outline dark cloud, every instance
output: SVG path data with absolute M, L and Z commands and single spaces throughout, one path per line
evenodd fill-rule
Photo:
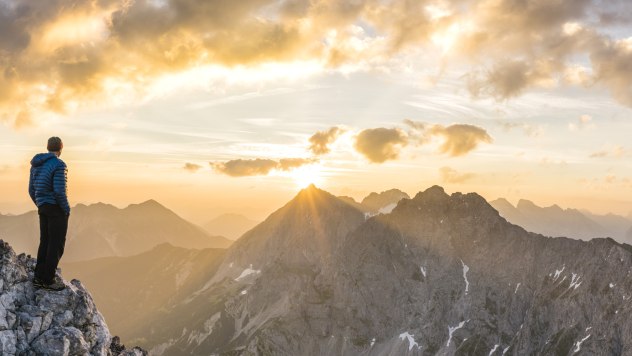
M 294 158 L 284 158 L 277 161 L 270 159 L 258 159 L 239 159 L 222 162 L 211 162 L 210 165 L 215 171 L 234 177 L 252 176 L 263 175 L 267 175 L 274 170 L 289 171 L 300 167 L 309 164 L 316 162 L 312 159 Z
M 382 163 L 388 160 L 393 160 L 398 158 L 402 148 L 408 144 L 408 138 L 405 132 L 398 128 L 375 128 L 361 131 L 357 136 L 354 145 L 355 149 L 373 163 Z
M 183 168 L 188 171 L 193 173 L 196 172 L 202 168 L 202 166 L 197 164 L 186 162 Z
M 627 1 L 567 0 L 484 0 L 480 1 L 400 0 L 387 1 L 367 0 L 352 1 L 334 0 L 182 0 L 84 1 L 66 0 L 28 1 L 0 0 L 0 119 L 18 124 L 18 113 L 30 110 L 36 118 L 38 111 L 64 112 L 66 103 L 102 102 L 110 93 L 112 83 L 122 82 L 142 94 L 146 85 L 159 76 L 209 64 L 230 66 L 263 63 L 274 61 L 320 60 L 333 67 L 372 61 L 382 65 L 395 55 L 425 46 L 436 36 L 462 27 L 449 54 L 472 66 L 472 72 L 463 74 L 472 95 L 504 100 L 517 96 L 534 87 L 550 87 L 562 83 L 568 71 L 576 66 L 586 66 L 585 77 L 581 84 L 604 86 L 622 104 L 632 107 L 632 52 L 629 40 L 612 38 L 612 33 L 599 27 L 631 23 L 632 12 Z M 573 61 L 589 57 L 589 63 Z
M 480 143 L 493 143 L 492 138 L 485 129 L 474 125 L 464 124 L 453 124 L 448 126 L 444 126 L 439 124 L 433 124 L 410 120 L 407 119 L 403 122 L 409 127 L 408 138 L 410 142 L 415 142 L 418 144 L 425 144 L 433 138 L 440 138 L 442 142 L 439 147 L 439 152 L 455 157 L 464 155 L 475 149 Z
M 431 136 L 438 136 L 444 139 L 439 148 L 439 152 L 446 154 L 453 157 L 465 155 L 476 148 L 480 143 L 492 143 L 493 141 L 492 137 L 488 134 L 486 130 L 477 126 L 466 124 L 454 124 L 446 127 L 439 125 L 434 125 L 427 130 L 427 134 Z
M 329 153 L 330 151 L 329 145 L 334 142 L 343 131 L 340 127 L 331 127 L 330 129 L 323 131 L 319 131 L 317 132 L 309 138 L 310 145 L 309 150 L 315 155 L 321 155 Z
M 595 81 L 604 85 L 608 88 L 616 100 L 628 106 L 632 106 L 632 41 L 628 40 L 619 41 L 605 40 L 596 43 L 591 52 L 590 57 L 595 75 Z
M 439 171 L 442 182 L 447 183 L 463 183 L 477 176 L 473 173 L 460 173 L 454 169 L 449 167 L 440 167 Z
M 304 165 L 315 163 L 316 161 L 315 159 L 295 158 L 284 158 L 279 160 L 276 168 L 280 170 L 287 171 L 294 170 L 292 169 L 298 168 Z

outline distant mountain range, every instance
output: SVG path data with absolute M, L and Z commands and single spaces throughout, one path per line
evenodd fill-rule
M 632 228 L 632 220 L 622 216 L 612 214 L 602 215 L 594 214 L 588 211 L 582 211 L 575 209 L 563 209 L 556 205 L 548 207 L 541 207 L 528 200 L 520 200 L 515 207 L 505 199 L 501 198 L 490 202 L 495 209 L 510 222 L 520 226 L 530 231 L 549 236 L 562 236 L 582 239 L 586 240 L 597 237 L 610 237 L 621 242 L 632 243 L 632 236 L 628 233 Z
M 213 235 L 224 236 L 232 240 L 235 240 L 259 223 L 258 221 L 252 220 L 240 214 L 230 213 L 223 214 L 211 220 L 203 225 L 206 231 Z
M 137 306 L 162 289 L 170 295 L 153 317 L 148 309 L 139 314 L 150 316 L 137 323 L 119 317 L 127 333 L 155 355 L 261 354 L 306 355 L 517 355 L 626 354 L 632 347 L 629 300 L 632 282 L 627 275 L 632 268 L 632 247 L 609 239 L 579 240 L 541 236 L 509 223 L 478 194 L 446 194 L 441 187 L 432 187 L 411 199 L 403 198 L 391 212 L 372 216 L 342 199 L 311 186 L 236 241 L 225 253 L 217 251 L 196 252 L 161 246 L 140 256 L 101 260 L 93 271 L 82 276 L 87 286 L 109 280 L 99 293 L 93 292 L 97 303 L 122 302 L 131 297 Z M 120 288 L 136 288 L 139 297 L 111 292 L 122 273 L 130 274 L 130 281 L 120 281 Z M 67 267 L 66 274 L 89 271 L 90 262 Z M 191 271 L 188 278 L 177 278 L 178 270 Z M 164 276 L 164 283 L 152 280 L 151 276 Z M 141 272 L 123 272 L 146 268 L 148 277 Z M 191 259 L 196 268 L 183 267 Z
M 231 244 L 230 240 L 220 236 L 212 236 L 201 228 L 183 219 L 153 199 L 139 204 L 133 204 L 123 209 L 101 203 L 87 205 L 79 204 L 72 209 L 63 260 L 67 262 L 91 259 L 110 256 L 129 256 L 149 250 L 163 242 L 186 248 L 225 248 Z M 39 239 L 39 225 L 37 212 L 33 211 L 20 215 L 10 216 L 0 215 L 0 237 L 11 243 L 16 251 L 36 255 Z
M 186 300 L 204 284 L 208 281 L 208 276 L 215 272 L 225 256 L 226 249 L 187 249 L 164 243 L 142 254 L 126 257 L 106 257 L 89 261 L 62 263 L 61 267 L 65 277 L 79 279 L 86 285 L 108 324 L 110 330 L 114 330 L 125 340 L 133 344 L 141 344 L 156 345 L 164 342 L 169 335 L 163 335 L 155 325 L 178 323 L 178 319 L 189 323 L 191 315 L 177 315 L 169 312 L 172 308 Z

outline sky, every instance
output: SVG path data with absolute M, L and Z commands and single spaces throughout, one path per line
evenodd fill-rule
M 122 207 L 153 198 L 194 222 L 202 223 L 222 213 L 233 212 L 261 220 L 311 182 L 332 193 L 361 199 L 370 192 L 398 188 L 412 195 L 437 183 L 450 192 L 476 192 L 491 200 L 503 197 L 514 203 L 523 197 L 541 205 L 588 209 L 597 213 L 632 214 L 632 5 L 623 0 L 365 0 L 207 0 L 53 0 L 43 2 L 0 0 L 0 213 L 20 213 L 34 209 L 27 192 L 30 158 L 45 149 L 47 137 L 60 135 L 65 145 L 61 158 L 68 164 L 70 204 L 104 202 Z

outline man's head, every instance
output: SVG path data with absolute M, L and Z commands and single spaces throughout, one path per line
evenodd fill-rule
M 47 147 L 48 151 L 54 153 L 58 156 L 60 155 L 63 148 L 63 144 L 62 140 L 58 137 L 54 136 L 55 137 L 50 137 L 48 140 Z

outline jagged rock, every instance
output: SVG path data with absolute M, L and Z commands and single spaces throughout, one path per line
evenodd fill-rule
M 123 347 L 112 348 L 112 338 L 104 319 L 96 307 L 89 293 L 78 280 L 73 280 L 69 283 L 65 281 L 66 289 L 59 291 L 49 291 L 35 288 L 32 283 L 35 260 L 29 256 L 23 254 L 17 255 L 7 243 L 0 239 L 0 355 L 61 355 L 65 356 L 86 355 L 105 355 L 109 356 L 126 355 L 147 355 L 144 350 L 137 348 L 128 351 Z

